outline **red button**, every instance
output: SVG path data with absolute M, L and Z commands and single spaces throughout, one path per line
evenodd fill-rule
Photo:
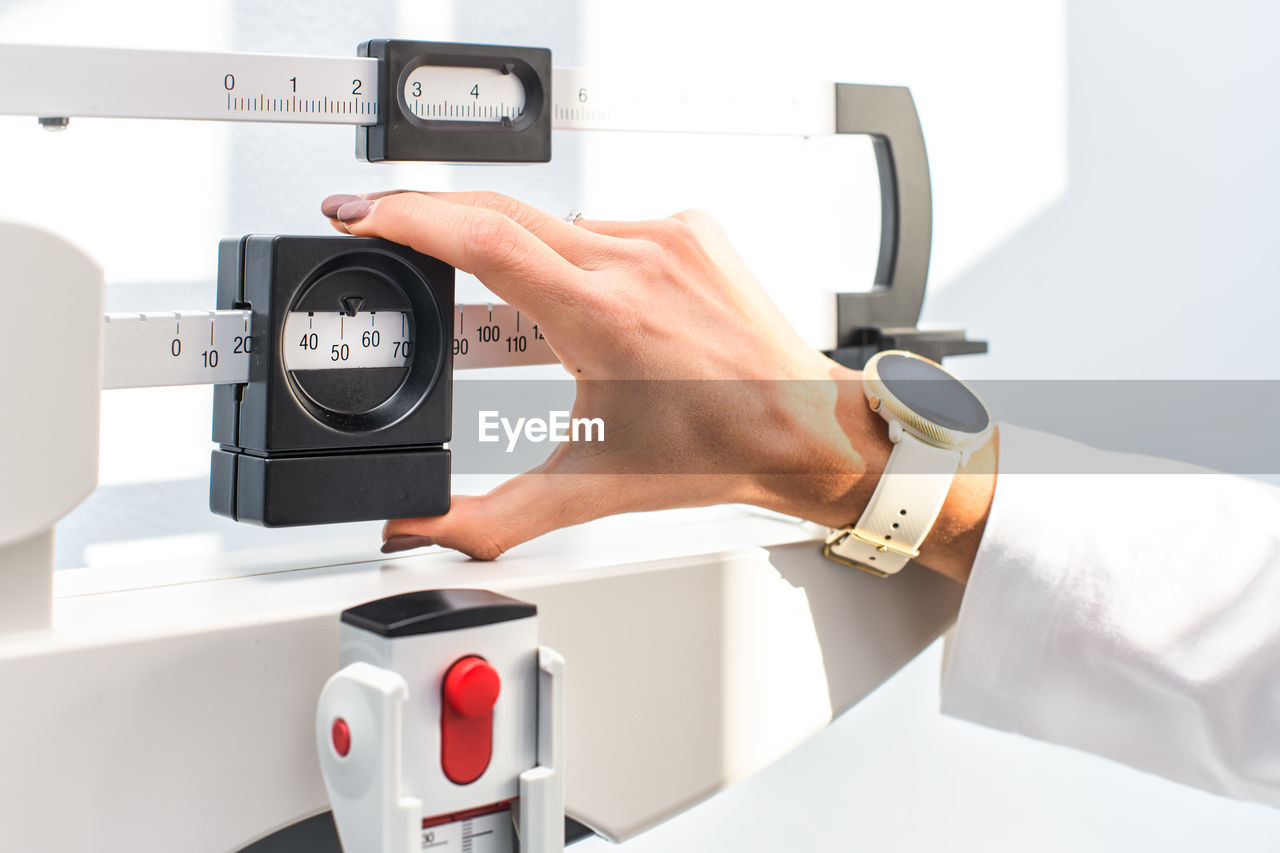
M 348 725 L 343 718 L 336 718 L 332 725 L 331 736 L 333 746 L 338 755 L 343 757 L 347 756 L 350 750 L 351 742 L 351 737 Z
M 456 784 L 469 784 L 479 778 L 487 768 L 492 757 L 493 710 L 499 696 L 501 684 L 497 671 L 486 661 L 476 656 L 467 656 L 457 661 L 445 676 L 442 692 L 441 743 L 441 764 L 445 775 Z
M 496 670 L 486 661 L 479 657 L 471 656 L 460 660 L 449 670 L 444 683 L 444 699 L 461 715 L 475 718 L 488 716 L 496 703 L 500 690 L 500 679 Z

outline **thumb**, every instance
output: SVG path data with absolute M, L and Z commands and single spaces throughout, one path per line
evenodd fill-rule
M 607 475 L 583 474 L 550 474 L 533 471 L 516 476 L 482 496 L 454 496 L 450 511 L 443 516 L 389 520 L 383 530 L 383 552 L 388 553 L 431 545 L 438 545 L 457 550 L 477 560 L 492 560 L 511 548 L 547 532 L 623 511 L 616 503 L 619 490 L 606 488 Z

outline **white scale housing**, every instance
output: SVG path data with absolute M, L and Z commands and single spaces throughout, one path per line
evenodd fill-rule
M 504 853 L 514 850 L 513 815 L 520 827 L 526 853 L 549 853 L 563 849 L 563 796 L 556 757 L 560 656 L 538 646 L 536 608 L 499 595 L 481 590 L 436 590 L 393 597 L 345 611 L 341 631 L 341 670 L 325 684 L 316 712 L 316 745 L 341 841 L 347 853 L 403 853 L 419 849 Z M 467 657 L 479 657 L 498 672 L 500 687 L 492 713 L 492 746 L 488 765 L 474 782 L 459 785 L 446 776 L 442 760 L 445 677 L 456 663 Z M 335 743 L 334 723 L 341 720 L 350 736 L 344 755 Z M 492 813 L 469 819 L 454 816 L 488 810 Z M 482 821 L 485 829 L 471 833 L 470 825 Z M 371 620 L 351 615 L 377 611 Z M 390 612 L 391 619 L 370 627 Z M 512 617 L 518 607 L 528 614 Z

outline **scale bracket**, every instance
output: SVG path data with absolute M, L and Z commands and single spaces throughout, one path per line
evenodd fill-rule
M 836 107 L 836 134 L 865 134 L 872 137 L 881 191 L 881 235 L 878 265 L 871 291 L 837 294 L 837 347 L 826 354 L 845 366 L 860 369 L 873 354 L 885 349 L 906 349 L 937 361 L 944 356 L 987 352 L 987 342 L 967 340 L 962 331 L 933 332 L 917 329 L 925 292 L 931 248 L 932 216 L 930 172 L 920 119 L 909 89 L 905 87 L 837 83 L 835 87 Z

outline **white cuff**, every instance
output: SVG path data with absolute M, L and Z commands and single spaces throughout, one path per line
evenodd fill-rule
M 1280 513 L 1280 489 L 1254 481 L 1145 457 L 1106 452 L 1042 433 L 1000 425 L 999 474 L 993 504 L 944 665 L 941 709 L 949 715 L 1092 752 L 1169 778 L 1229 796 L 1280 805 Z

